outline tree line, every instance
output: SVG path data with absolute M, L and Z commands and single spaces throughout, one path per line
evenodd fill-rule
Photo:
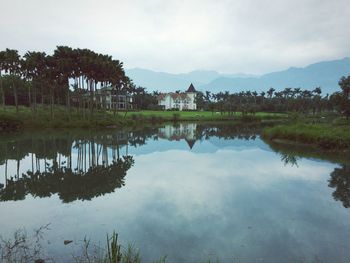
M 6 103 L 15 105 L 17 113 L 19 104 L 25 105 L 30 107 L 35 114 L 38 104 L 51 104 L 51 116 L 53 113 L 53 104 L 65 105 L 68 113 L 70 112 L 71 104 L 74 101 L 76 107 L 83 109 L 89 109 L 91 115 L 97 106 L 94 98 L 94 94 L 98 88 L 110 86 L 114 86 L 117 92 L 134 88 L 132 81 L 127 77 L 123 68 L 123 63 L 114 59 L 110 56 L 97 53 L 88 49 L 76 49 L 66 46 L 57 46 L 52 55 L 48 55 L 44 52 L 34 52 L 28 51 L 22 58 L 19 54 L 17 50 L 9 49 L 0 52 L 0 81 L 1 103 L 5 110 Z
M 259 93 L 255 91 L 243 91 L 234 93 L 226 92 L 212 93 L 209 91 L 197 93 L 197 108 L 212 111 L 217 111 L 222 114 L 226 113 L 232 115 L 236 112 L 240 112 L 244 115 L 250 113 L 254 114 L 254 113 L 259 111 L 266 112 L 285 112 L 292 111 L 305 114 L 313 113 L 314 114 L 324 111 L 335 111 L 349 118 L 350 116 L 350 76 L 346 77 L 342 77 L 339 81 L 339 85 L 342 90 L 322 96 L 322 92 L 321 87 L 317 87 L 312 90 L 306 90 L 299 88 L 292 88 L 288 87 L 283 90 L 279 91 L 272 87 L 266 91 L 263 91 Z

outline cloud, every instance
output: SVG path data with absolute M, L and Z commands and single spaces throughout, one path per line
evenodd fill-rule
M 43 50 L 51 54 L 56 45 L 69 45 L 75 47 L 86 47 L 101 52 L 110 54 L 124 62 L 126 68 L 143 67 L 160 71 L 181 72 L 197 69 L 212 69 L 224 72 L 242 72 L 263 73 L 291 66 L 301 66 L 321 60 L 338 58 L 349 55 L 350 29 L 348 22 L 350 11 L 347 0 L 330 1 L 320 0 L 293 1 L 281 0 L 263 0 L 259 1 L 247 0 L 218 0 L 168 1 L 152 0 L 148 1 L 134 0 L 129 1 L 95 0 L 56 1 L 44 0 L 23 1 L 19 0 L 0 0 L 2 11 L 2 18 L 0 22 L 1 49 L 8 47 L 19 49 L 22 53 L 28 50 Z

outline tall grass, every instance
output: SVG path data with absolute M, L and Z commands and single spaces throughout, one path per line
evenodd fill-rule
M 310 124 L 302 123 L 295 123 L 291 124 L 280 125 L 264 129 L 262 136 L 267 139 L 272 140 L 278 139 L 282 139 L 308 144 L 312 144 L 318 147 L 326 149 L 350 149 L 350 125 L 336 125 L 321 123 Z
M 0 263 L 42 263 L 55 262 L 55 259 L 46 255 L 43 244 L 45 231 L 49 230 L 48 225 L 46 225 L 34 231 L 34 235 L 28 235 L 25 229 L 20 229 L 16 231 L 11 239 L 5 239 L 0 236 Z M 103 246 L 98 246 L 91 242 L 87 237 L 82 242 L 80 251 L 78 255 L 74 254 L 69 257 L 66 262 L 83 263 L 139 263 L 143 262 L 140 255 L 139 250 L 132 245 L 129 245 L 125 248 L 119 243 L 118 234 L 114 231 L 111 236 L 107 235 L 106 238 L 106 244 Z M 167 256 L 163 256 L 158 259 L 153 261 L 153 263 L 167 263 Z M 209 259 L 201 262 L 219 262 L 219 260 L 213 261 Z M 73 241 L 67 241 L 67 244 L 71 243 Z

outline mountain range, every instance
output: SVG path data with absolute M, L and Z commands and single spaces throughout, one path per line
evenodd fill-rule
M 138 86 L 146 87 L 148 91 L 153 91 L 157 90 L 163 92 L 167 92 L 179 90 L 185 90 L 192 82 L 197 90 L 205 91 L 207 90 L 215 93 L 222 91 L 236 92 L 248 90 L 265 91 L 272 87 L 277 90 L 281 90 L 287 87 L 309 89 L 313 89 L 316 87 L 321 87 L 323 94 L 332 93 L 339 90 L 338 82 L 341 77 L 350 75 L 350 58 L 348 57 L 342 59 L 329 61 L 324 61 L 309 65 L 305 67 L 301 68 L 292 67 L 286 70 L 265 74 L 260 76 L 242 73 L 234 74 L 222 74 L 215 71 L 196 70 L 188 73 L 176 74 L 161 72 L 138 68 L 130 69 L 126 69 L 126 73 L 134 82 Z

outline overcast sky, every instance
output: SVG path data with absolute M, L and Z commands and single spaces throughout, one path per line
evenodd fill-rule
M 175 73 L 201 69 L 230 73 L 244 72 L 249 73 L 265 73 L 294 66 L 302 66 L 319 61 L 343 58 L 350 55 L 350 0 L 182 0 L 18 0 L 0 0 L 1 15 L 0 20 L 0 49 L 11 48 L 17 49 L 22 53 L 28 50 L 38 50 L 52 53 L 56 45 L 68 45 L 72 47 L 89 48 L 95 51 L 108 54 L 124 62 L 125 68 L 139 67 Z

